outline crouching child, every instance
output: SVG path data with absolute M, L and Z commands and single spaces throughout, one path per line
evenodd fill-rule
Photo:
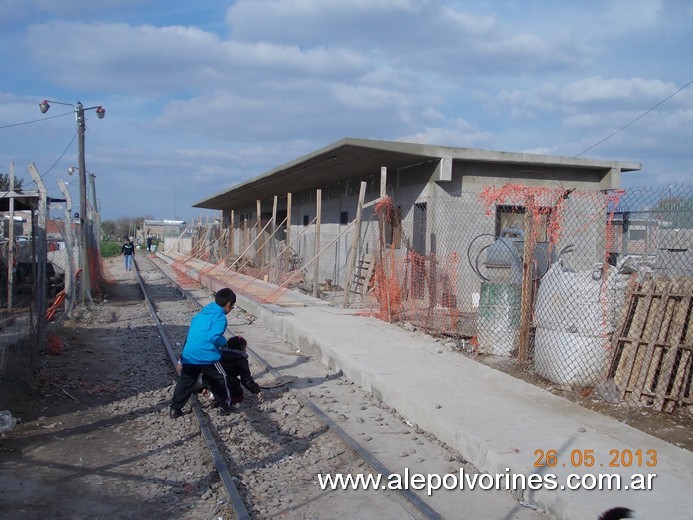
M 235 336 L 228 339 L 226 345 L 221 350 L 221 358 L 220 362 L 226 374 L 226 384 L 231 404 L 241 403 L 244 399 L 244 392 L 243 387 L 255 395 L 259 402 L 263 402 L 264 398 L 261 387 L 256 383 L 251 373 L 248 360 L 247 347 L 247 342 L 242 336 Z M 205 374 L 201 374 L 201 377 L 196 387 L 196 391 L 204 391 L 211 388 Z M 216 396 L 211 396 L 214 400 L 216 405 Z

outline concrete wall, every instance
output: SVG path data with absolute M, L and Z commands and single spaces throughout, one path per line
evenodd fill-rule
M 172 252 L 184 254 L 188 254 L 192 249 L 192 238 L 188 236 L 189 237 L 174 237 L 166 237 L 163 242 L 163 252 Z

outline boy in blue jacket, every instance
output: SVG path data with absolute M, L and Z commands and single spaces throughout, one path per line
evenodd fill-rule
M 183 415 L 182 409 L 192 394 L 199 375 L 203 374 L 209 382 L 212 392 L 219 401 L 219 415 L 229 415 L 233 410 L 231 406 L 231 396 L 227 386 L 227 375 L 221 363 L 221 348 L 225 346 L 227 341 L 224 335 L 227 325 L 226 316 L 234 306 L 236 301 L 236 294 L 229 288 L 223 288 L 215 293 L 215 301 L 207 305 L 196 315 L 192 318 L 187 337 L 181 356 L 181 371 L 175 386 L 169 412 L 171 418 L 177 418 Z

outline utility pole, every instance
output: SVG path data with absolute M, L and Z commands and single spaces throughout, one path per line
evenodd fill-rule
M 85 111 L 94 109 L 99 119 L 105 117 L 105 110 L 101 105 L 85 108 L 79 101 L 74 105 L 57 101 L 45 100 L 38 104 L 40 111 L 45 114 L 50 108 L 50 103 L 54 103 L 73 107 L 76 118 L 78 138 L 78 159 L 79 171 L 80 205 L 79 217 L 80 225 L 80 261 L 82 270 L 81 297 L 81 305 L 91 304 L 91 265 L 89 259 L 89 236 L 87 206 L 87 192 L 85 156 L 84 146 L 85 142 Z
M 91 269 L 88 251 L 89 246 L 87 224 L 87 199 L 85 153 L 84 149 L 85 139 L 85 134 L 84 109 L 82 104 L 78 101 L 75 107 L 75 111 L 78 131 L 78 155 L 79 177 L 80 203 L 79 222 L 80 220 L 80 253 L 82 268 L 81 297 L 81 305 L 92 304 L 91 295 Z

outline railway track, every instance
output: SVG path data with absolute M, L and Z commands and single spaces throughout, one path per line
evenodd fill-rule
M 248 397 L 236 417 L 217 417 L 205 399 L 196 397 L 191 400 L 192 411 L 238 519 L 266 517 L 271 518 L 286 512 L 281 509 L 296 509 L 296 497 L 306 496 L 305 500 L 315 500 L 305 488 L 314 486 L 315 475 L 305 472 L 307 462 L 328 472 L 339 473 L 376 473 L 387 475 L 393 473 L 368 450 L 365 445 L 342 429 L 320 406 L 299 390 L 287 386 L 264 391 L 268 398 L 268 405 L 245 403 L 254 399 Z M 183 343 L 171 338 L 166 329 L 166 321 L 161 319 L 157 312 L 157 301 L 167 297 L 167 286 L 174 293 L 181 293 L 199 307 L 209 302 L 209 291 L 200 286 L 194 289 L 182 289 L 163 266 L 146 257 L 137 257 L 138 280 L 171 362 L 173 371 Z M 386 509 L 395 518 L 411 518 L 442 519 L 443 517 L 410 490 L 371 492 L 372 510 L 382 509 L 384 501 L 388 502 Z M 286 501 L 277 500 L 258 510 L 254 507 L 256 495 L 267 492 L 268 486 L 279 486 Z M 251 341 L 250 352 L 260 371 L 267 373 L 277 381 L 284 376 L 253 349 Z M 236 313 L 236 330 L 241 323 L 247 327 L 249 321 L 241 311 Z M 233 476 L 242 468 L 256 468 L 247 472 L 250 478 L 239 479 Z M 355 514 L 354 506 L 348 506 L 348 513 Z M 284 477 L 293 474 L 299 478 L 288 480 Z M 230 321 L 230 330 L 234 331 L 234 317 Z M 341 516 L 337 510 L 332 513 L 336 517 Z M 272 466 L 282 467 L 279 473 Z M 385 500 L 383 494 L 389 495 Z
M 537 513 L 524 508 L 507 494 L 477 494 L 466 491 L 462 501 L 445 490 L 431 496 L 408 489 L 394 490 L 322 490 L 317 475 L 381 475 L 385 483 L 389 475 L 404 475 L 412 465 L 419 471 L 441 474 L 475 471 L 457 455 L 343 378 L 255 323 L 254 318 L 239 308 L 228 315 L 230 332 L 247 337 L 251 356 L 251 370 L 260 384 L 270 386 L 287 378 L 293 382 L 264 390 L 266 400 L 263 404 L 248 395 L 237 413 L 230 416 L 218 416 L 204 397 L 190 399 L 192 412 L 180 419 L 197 423 L 236 518 L 294 518 L 299 519 L 354 518 L 404 518 L 427 519 L 456 518 L 541 518 Z M 172 373 L 185 340 L 189 318 L 211 299 L 211 291 L 175 272 L 166 262 L 139 254 L 136 259 L 137 277 L 170 362 Z M 180 322 L 181 311 L 187 316 L 186 325 Z

